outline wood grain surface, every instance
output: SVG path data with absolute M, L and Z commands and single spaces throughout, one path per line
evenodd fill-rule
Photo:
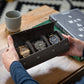
M 56 57 L 47 61 L 32 68 L 28 70 L 27 70 L 30 75 L 37 81 L 41 84 L 56 84 L 61 80 L 70 74 L 74 71 L 81 67 L 83 64 L 84 66 L 84 63 L 82 62 L 77 61 L 71 58 L 72 57 L 64 56 L 58 56 L 60 57 Z M 47 6 L 43 6 L 41 7 L 36 9 L 23 15 L 22 16 L 22 22 L 20 31 L 21 31 L 31 28 L 36 25 L 40 23 L 49 19 L 49 15 L 51 14 L 58 13 L 57 11 Z M 14 82 L 11 77 L 9 71 L 8 73 L 4 66 L 2 62 L 2 58 L 1 56 L 4 50 L 8 47 L 7 42 L 7 37 L 9 33 L 6 31 L 6 27 L 5 23 L 1 24 L 0 25 L 0 84 L 14 84 Z

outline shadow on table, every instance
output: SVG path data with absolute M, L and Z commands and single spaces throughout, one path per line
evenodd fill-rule
M 42 75 L 40 75 L 33 78 L 41 84 L 56 84 L 61 80 L 71 73 L 71 72 L 64 71 L 58 68 L 53 68 L 55 69 L 51 69 L 49 73 Z
M 15 84 L 11 77 L 9 77 L 6 81 L 6 83 L 4 84 Z

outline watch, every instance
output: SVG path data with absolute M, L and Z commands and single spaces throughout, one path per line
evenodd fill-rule
M 60 42 L 60 38 L 55 34 L 51 34 L 49 37 L 49 40 L 51 44 L 55 44 L 59 42 Z
M 37 40 L 34 44 L 35 48 L 38 50 L 42 50 L 46 49 L 46 43 L 42 40 Z
M 30 51 L 27 47 L 23 46 L 20 46 L 19 48 L 19 52 L 21 56 L 25 58 L 26 57 L 30 55 Z

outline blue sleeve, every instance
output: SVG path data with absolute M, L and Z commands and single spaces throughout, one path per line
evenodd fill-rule
M 84 77 L 82 77 L 82 79 L 78 82 L 75 83 L 77 84 L 84 84 Z
M 84 84 L 84 75 L 81 80 L 75 84 Z M 83 58 L 84 56 L 84 48 L 83 50 Z
M 15 83 L 16 84 L 40 84 L 36 82 L 26 71 L 20 62 L 16 61 L 15 61 L 11 64 L 10 68 L 10 72 L 11 76 Z

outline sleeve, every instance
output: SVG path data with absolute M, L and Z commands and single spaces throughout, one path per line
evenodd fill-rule
M 84 75 L 79 82 L 76 82 L 76 84 L 84 84 Z M 83 50 L 83 58 L 84 56 L 84 48 Z
M 26 71 L 20 62 L 16 61 L 15 61 L 11 64 L 10 68 L 10 72 L 11 76 L 15 83 L 16 84 L 40 84 L 36 82 Z
M 84 77 L 82 77 L 82 79 L 78 82 L 75 83 L 77 84 L 84 84 Z

